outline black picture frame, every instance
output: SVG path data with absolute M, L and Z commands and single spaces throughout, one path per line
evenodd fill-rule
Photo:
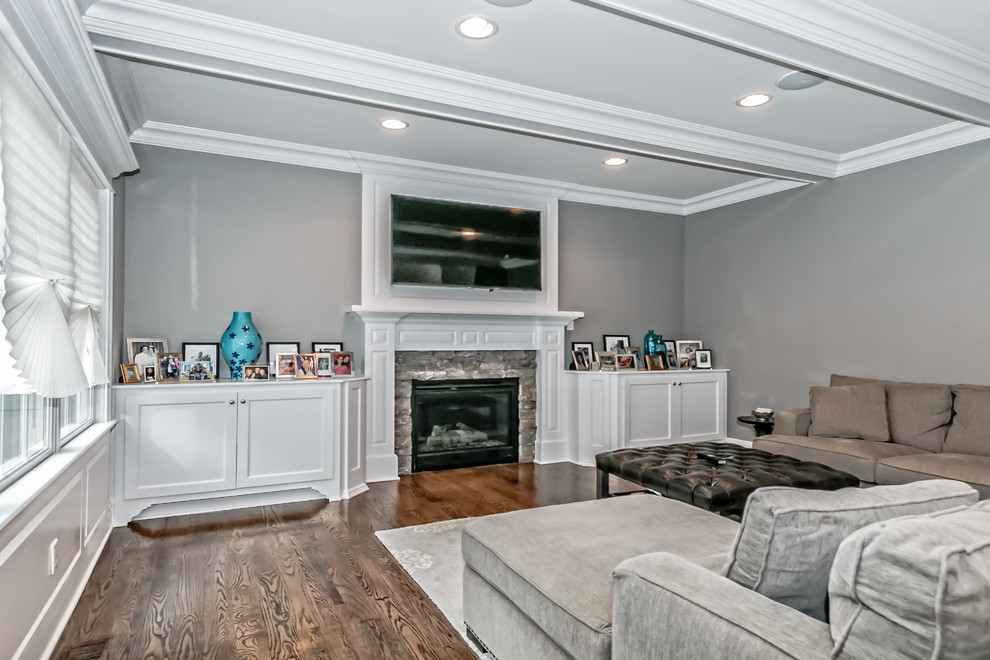
M 603 335 L 603 347 L 605 352 L 624 353 L 628 350 L 631 344 L 630 337 L 629 335 Z M 618 347 L 621 343 L 621 349 Z
M 312 342 L 312 353 L 322 353 L 343 352 L 343 342 Z
M 695 369 L 713 369 L 713 353 L 711 349 L 698 349 L 694 351 Z
M 276 354 L 281 353 L 300 353 L 300 341 L 271 341 L 266 343 L 266 361 L 270 364 L 272 363 Z
M 218 342 L 182 342 L 182 362 L 207 361 L 211 361 L 214 365 L 213 369 L 215 374 L 217 370 L 217 364 L 221 358 Z M 202 353 L 203 357 L 198 356 Z

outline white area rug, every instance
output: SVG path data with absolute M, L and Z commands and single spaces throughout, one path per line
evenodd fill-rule
M 463 619 L 462 600 L 463 588 L 462 575 L 464 566 L 461 553 L 461 529 L 472 517 L 376 532 L 376 535 L 385 547 L 438 607 L 458 632 L 467 640 Z M 468 644 L 481 659 L 493 658 L 488 654 L 484 654 L 468 639 Z

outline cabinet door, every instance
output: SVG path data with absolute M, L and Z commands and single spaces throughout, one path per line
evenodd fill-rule
M 621 380 L 621 398 L 620 403 L 623 407 L 619 447 L 642 447 L 660 444 L 668 444 L 676 441 L 674 428 L 675 412 L 673 406 L 673 383 L 671 378 L 658 378 L 656 375 L 624 375 Z
M 677 403 L 678 404 L 680 424 L 679 435 L 682 441 L 691 442 L 725 438 L 724 420 L 725 416 L 724 384 L 724 376 L 719 373 L 704 375 L 694 373 L 679 379 Z
M 124 497 L 128 499 L 215 491 L 233 488 L 235 483 L 236 429 L 237 410 L 233 400 L 222 393 L 210 392 L 203 386 L 190 386 L 190 392 L 134 394 L 125 396 Z
M 340 441 L 338 427 L 332 422 L 339 417 L 339 389 L 315 385 L 309 386 L 252 388 L 238 392 L 238 440 L 237 487 L 262 486 L 330 479 L 334 477 L 333 457 Z

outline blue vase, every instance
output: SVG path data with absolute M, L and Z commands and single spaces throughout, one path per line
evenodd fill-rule
M 243 376 L 243 367 L 255 363 L 262 353 L 263 343 L 261 335 L 254 326 L 250 312 L 234 312 L 231 323 L 225 331 L 220 340 L 220 347 L 221 353 L 228 366 L 232 380 L 241 380 Z
M 660 355 L 665 353 L 665 345 L 663 342 L 662 336 L 658 335 L 650 328 L 644 337 L 643 348 L 644 355 Z

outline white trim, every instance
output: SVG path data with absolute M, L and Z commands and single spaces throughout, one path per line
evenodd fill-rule
M 834 169 L 834 154 L 575 97 L 477 75 L 466 77 L 461 71 L 291 32 L 156 0 L 100 0 L 83 19 L 98 51 L 276 86 L 357 101 L 384 103 L 441 118 L 452 118 L 469 123 L 590 144 L 586 134 L 606 136 L 621 143 L 592 145 L 691 163 L 714 165 L 753 175 L 771 175 L 809 181 L 829 177 Z
M 976 126 L 962 122 L 954 122 L 919 133 L 841 155 L 836 175 L 841 176 L 936 152 L 990 138 L 990 127 Z
M 731 205 L 737 203 L 808 185 L 804 182 L 780 180 L 774 181 L 758 180 L 740 184 L 718 191 L 695 197 L 685 201 L 683 215 L 689 215 Z
M 32 62 L 48 86 L 57 91 L 55 107 L 61 112 L 70 112 L 66 126 L 77 132 L 73 135 L 82 149 L 88 151 L 98 164 L 103 175 L 109 180 L 139 167 L 128 140 L 127 133 L 103 72 L 100 67 L 75 3 L 63 0 L 0 0 L 0 9 L 10 28 L 24 45 Z
M 157 122 L 146 122 L 143 126 L 133 132 L 131 140 L 135 143 L 173 148 L 323 169 L 360 173 L 358 165 L 348 152 L 296 143 Z

